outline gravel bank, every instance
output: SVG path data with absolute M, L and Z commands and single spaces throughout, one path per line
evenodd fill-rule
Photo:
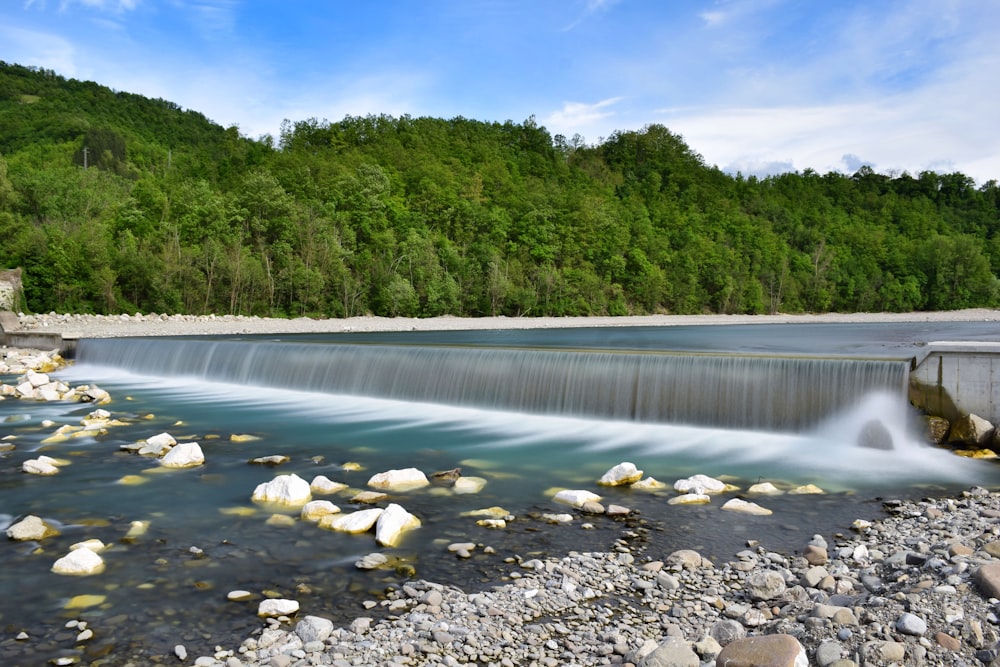
M 976 487 L 956 499 L 887 503 L 894 516 L 876 523 L 856 522 L 857 535 L 839 536 L 830 544 L 818 534 L 796 554 L 775 553 L 753 543 L 729 561 L 715 566 L 692 550 L 660 555 L 633 550 L 623 538 L 612 553 L 572 553 L 561 559 L 514 561 L 504 584 L 489 591 L 475 594 L 425 581 L 415 581 L 365 605 L 375 613 L 363 613 L 346 628 L 302 611 L 299 617 L 274 619 L 238 647 L 220 647 L 215 655 L 200 657 L 200 665 L 280 667 L 315 665 L 598 665 L 805 665 L 844 667 L 863 665 L 997 665 L 998 575 L 1000 548 L 1000 496 Z M 747 646 L 746 637 L 781 634 L 794 649 L 787 663 L 771 653 L 766 661 L 726 663 L 720 653 Z
M 667 326 L 702 324 L 831 323 L 954 321 L 1000 321 L 1000 310 L 968 309 L 969 310 L 917 313 L 862 313 L 807 315 L 660 315 L 617 317 L 551 317 L 529 318 L 490 317 L 478 318 L 439 317 L 418 319 L 410 318 L 358 317 L 340 319 L 282 319 L 245 316 L 201 316 L 148 314 L 120 315 L 78 315 L 40 314 L 18 316 L 23 330 L 60 333 L 69 338 L 97 338 L 133 336 L 270 334 L 403 331 L 485 330 L 582 327 Z

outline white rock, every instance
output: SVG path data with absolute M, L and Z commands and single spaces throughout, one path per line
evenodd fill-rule
M 570 505 L 576 507 L 580 507 L 586 503 L 591 502 L 599 502 L 602 497 L 590 491 L 582 490 L 563 490 L 556 493 L 553 500 L 560 503 Z
M 45 460 L 48 457 L 39 457 L 41 458 L 25 460 L 22 464 L 22 470 L 27 473 L 36 475 L 49 476 L 57 474 L 59 470 L 57 466 Z
M 698 494 L 713 493 L 719 493 L 726 490 L 726 484 L 719 480 L 702 474 L 698 474 L 687 478 L 676 481 L 674 485 L 674 489 L 682 493 L 694 493 Z
M 406 510 L 402 506 L 391 502 L 379 516 L 376 523 L 376 540 L 380 545 L 390 547 L 398 546 L 404 532 L 420 527 L 421 523 L 420 519 Z
M 71 551 L 82 549 L 87 549 L 95 553 L 102 551 L 107 548 L 107 545 L 97 538 L 93 538 L 72 544 L 70 548 Z
M 54 563 L 52 569 L 53 573 L 68 575 L 83 576 L 97 574 L 103 571 L 105 566 L 103 560 L 99 555 L 87 548 L 80 548 L 74 550 Z
M 598 484 L 604 486 L 618 486 L 631 484 L 638 481 L 642 478 L 643 471 L 638 469 L 632 462 L 623 462 L 616 465 L 610 469 L 598 480 Z
M 471 476 L 466 477 L 464 476 L 456 479 L 452 488 L 455 493 L 460 495 L 469 494 L 474 494 L 479 492 L 486 486 L 487 482 L 486 478 Z
M 152 448 L 160 450 L 168 449 L 176 445 L 176 440 L 168 433 L 164 432 L 146 439 L 145 443 Z
M 754 503 L 742 500 L 737 498 L 733 498 L 726 502 L 720 509 L 761 516 L 771 515 L 773 512 Z
M 271 480 L 256 487 L 252 495 L 252 500 L 256 502 L 273 503 L 291 506 L 303 506 L 311 500 L 311 492 L 309 484 L 301 478 L 294 474 L 280 475 Z
M 33 371 L 30 371 L 25 374 L 24 379 L 35 388 L 37 388 L 50 383 L 50 380 L 47 374 L 41 373 L 37 373 Z
M 373 508 L 346 514 L 331 515 L 321 518 L 318 525 L 322 528 L 347 533 L 363 533 L 371 530 L 384 510 L 380 508 Z
M 296 600 L 280 599 L 268 599 L 260 602 L 258 609 L 258 616 L 268 617 L 289 616 L 298 612 L 299 608 L 299 604 Z
M 304 505 L 301 511 L 300 516 L 303 520 L 317 522 L 324 516 L 340 513 L 341 509 L 328 500 L 313 500 Z
M 630 485 L 630 489 L 646 491 L 654 491 L 663 489 L 667 487 L 666 484 L 652 477 L 648 477 L 635 482 Z
M 205 458 L 203 453 L 198 443 L 194 442 L 185 442 L 175 446 L 160 459 L 160 465 L 164 467 L 173 468 L 181 468 L 192 467 L 204 464 Z
M 701 493 L 686 493 L 669 499 L 667 503 L 672 505 L 681 504 L 685 504 L 689 505 L 698 504 L 706 504 L 711 502 L 711 498 L 709 495 Z
M 373 475 L 368 482 L 368 486 L 377 489 L 395 491 L 405 491 L 423 487 L 430 484 L 423 472 L 415 468 L 405 468 L 407 469 L 390 470 Z
M 784 493 L 783 491 L 779 489 L 771 482 L 764 482 L 751 485 L 747 491 L 749 494 L 758 495 L 780 495 Z
M 313 493 L 320 494 L 334 494 L 349 488 L 347 484 L 332 481 L 324 475 L 319 475 L 312 480 L 310 487 Z
M 35 541 L 43 539 L 47 537 L 58 535 L 59 531 L 39 517 L 32 515 L 28 515 L 18 522 L 10 526 L 6 532 L 8 538 L 18 541 Z

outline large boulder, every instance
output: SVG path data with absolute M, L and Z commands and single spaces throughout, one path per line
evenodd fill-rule
M 994 427 L 990 422 L 974 414 L 967 414 L 952 423 L 947 440 L 948 444 L 957 445 L 985 445 L 993 433 Z
M 390 503 L 378 517 L 376 525 L 376 540 L 380 545 L 388 547 L 396 547 L 400 541 L 404 532 L 418 528 L 421 524 L 420 519 L 406 510 L 401 506 L 395 503 Z
M 406 491 L 427 486 L 430 482 L 421 470 L 414 468 L 405 468 L 407 469 L 390 470 L 375 474 L 368 480 L 368 486 L 377 489 L 387 491 Z
M 311 500 L 311 490 L 308 482 L 294 474 L 280 475 L 271 480 L 256 487 L 251 497 L 254 502 L 267 503 L 296 507 L 303 506 Z
M 894 450 L 894 444 L 892 436 L 888 429 L 883 422 L 877 419 L 872 419 L 865 424 L 859 433 L 857 440 L 857 445 L 863 448 L 882 450 Z

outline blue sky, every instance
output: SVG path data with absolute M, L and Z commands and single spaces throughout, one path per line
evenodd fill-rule
M 731 172 L 763 174 L 806 169 L 852 173 L 864 163 L 881 172 L 960 171 L 982 183 L 1000 176 L 1000 1 L 975 0 L 380 0 L 0 0 L 0 60 L 48 68 L 68 77 L 95 81 L 116 89 L 167 99 L 253 137 L 278 133 L 282 119 L 341 119 L 346 115 L 387 114 L 520 122 L 532 115 L 553 134 L 580 135 L 592 144 L 614 132 L 661 122 L 709 162 Z

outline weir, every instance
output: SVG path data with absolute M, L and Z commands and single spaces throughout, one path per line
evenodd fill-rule
M 688 424 L 764 430 L 799 431 L 814 426 L 832 414 L 854 406 L 872 392 L 889 392 L 905 400 L 911 360 L 825 357 L 413 345 L 335 344 L 137 338 L 79 341 L 76 352 L 79 363 L 111 366 L 142 375 L 183 377 L 206 381 L 524 412 L 616 420 Z

